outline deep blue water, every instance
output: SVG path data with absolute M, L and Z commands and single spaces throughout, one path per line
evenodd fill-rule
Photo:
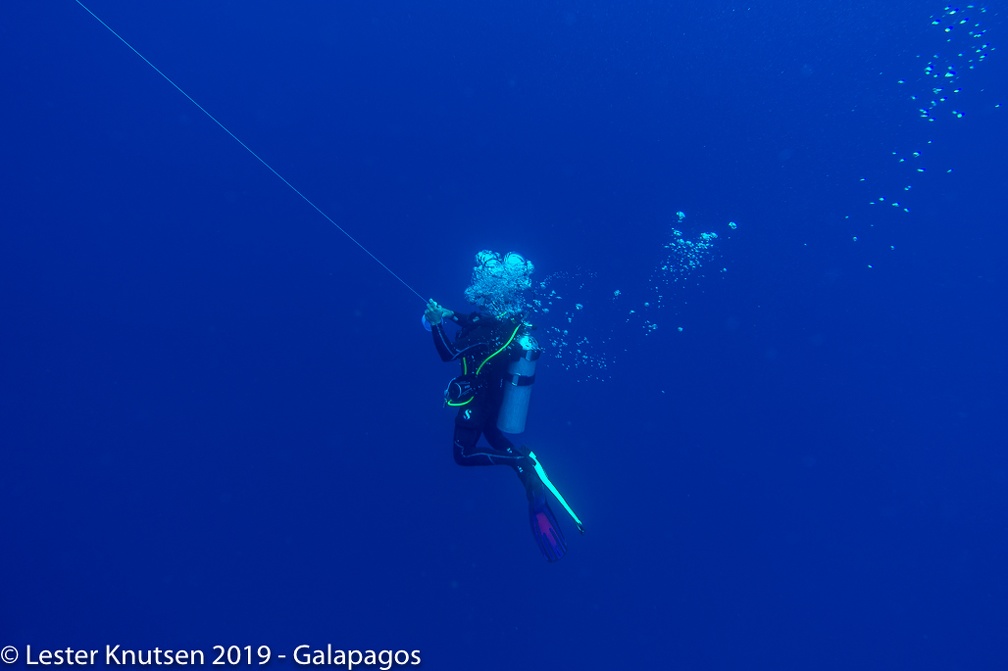
M 0 256 L 0 563 L 0 647 L 67 648 L 203 648 L 221 644 L 420 650 L 427 669 L 1002 669 L 1008 662 L 1008 455 L 1005 339 L 1008 31 L 1003 4 L 947 11 L 941 2 L 603 3 L 91 2 L 93 10 L 418 292 L 461 309 L 474 253 L 485 248 L 526 253 L 542 278 L 573 275 L 563 301 L 585 305 L 568 328 L 559 308 L 543 319 L 586 339 L 608 366 L 569 368 L 572 354 L 542 359 L 525 436 L 587 525 L 584 537 L 566 524 L 570 554 L 556 565 L 543 562 L 530 538 L 522 490 L 505 469 L 461 469 L 451 459 L 452 416 L 440 394 L 455 369 L 441 364 L 419 322 L 422 302 L 292 192 L 74 2 L 8 1 L 2 10 L 0 53 L 5 88 Z M 660 266 L 680 209 L 684 235 L 720 234 L 703 267 L 668 285 Z M 931 77 L 924 67 L 936 55 L 954 64 L 955 76 Z M 941 95 L 949 99 L 923 119 L 918 110 Z

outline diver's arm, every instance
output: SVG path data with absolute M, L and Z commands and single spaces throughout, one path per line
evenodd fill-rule
M 431 326 L 431 331 L 435 346 L 442 361 L 448 362 L 458 357 L 462 353 L 444 331 L 443 320 L 448 319 L 457 324 L 461 321 L 455 312 L 441 306 L 430 298 L 425 313 L 425 317 Z
M 447 362 L 453 360 L 461 353 L 450 339 L 445 331 L 442 323 L 438 322 L 437 324 L 433 324 L 431 328 L 434 344 L 442 361 Z

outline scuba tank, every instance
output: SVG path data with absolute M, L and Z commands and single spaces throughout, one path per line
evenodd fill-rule
M 503 380 L 504 392 L 496 427 L 505 433 L 520 434 L 525 430 L 527 416 L 532 387 L 535 377 L 536 362 L 542 352 L 535 339 L 524 333 L 518 341 L 522 351 L 521 357 L 509 364 L 507 375 Z

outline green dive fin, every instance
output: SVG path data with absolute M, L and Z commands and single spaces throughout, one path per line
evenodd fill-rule
M 571 517 L 575 523 L 577 528 L 580 533 L 584 533 L 583 523 L 549 479 L 534 453 L 530 451 L 528 455 L 533 463 L 535 472 L 544 485 L 553 495 Z

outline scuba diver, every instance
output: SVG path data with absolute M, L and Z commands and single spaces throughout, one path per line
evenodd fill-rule
M 463 372 L 450 382 L 445 392 L 446 405 L 458 408 L 453 439 L 453 457 L 462 466 L 508 466 L 515 472 L 525 489 L 529 504 L 530 523 L 535 540 L 546 559 L 551 562 L 561 559 L 567 551 L 567 544 L 557 520 L 546 499 L 546 489 L 553 493 L 583 531 L 580 521 L 549 481 L 533 452 L 515 446 L 504 432 L 521 433 L 524 428 L 535 363 L 540 351 L 523 318 L 525 307 L 522 292 L 531 287 L 532 264 L 517 254 L 509 253 L 503 258 L 493 252 L 483 251 L 477 255 L 472 284 L 466 291 L 467 299 L 481 310 L 463 316 L 430 300 L 424 314 L 424 325 L 431 331 L 435 347 L 443 361 L 459 361 Z M 445 321 L 459 327 L 453 340 L 445 328 Z M 490 447 L 477 446 L 481 435 L 485 437 Z

